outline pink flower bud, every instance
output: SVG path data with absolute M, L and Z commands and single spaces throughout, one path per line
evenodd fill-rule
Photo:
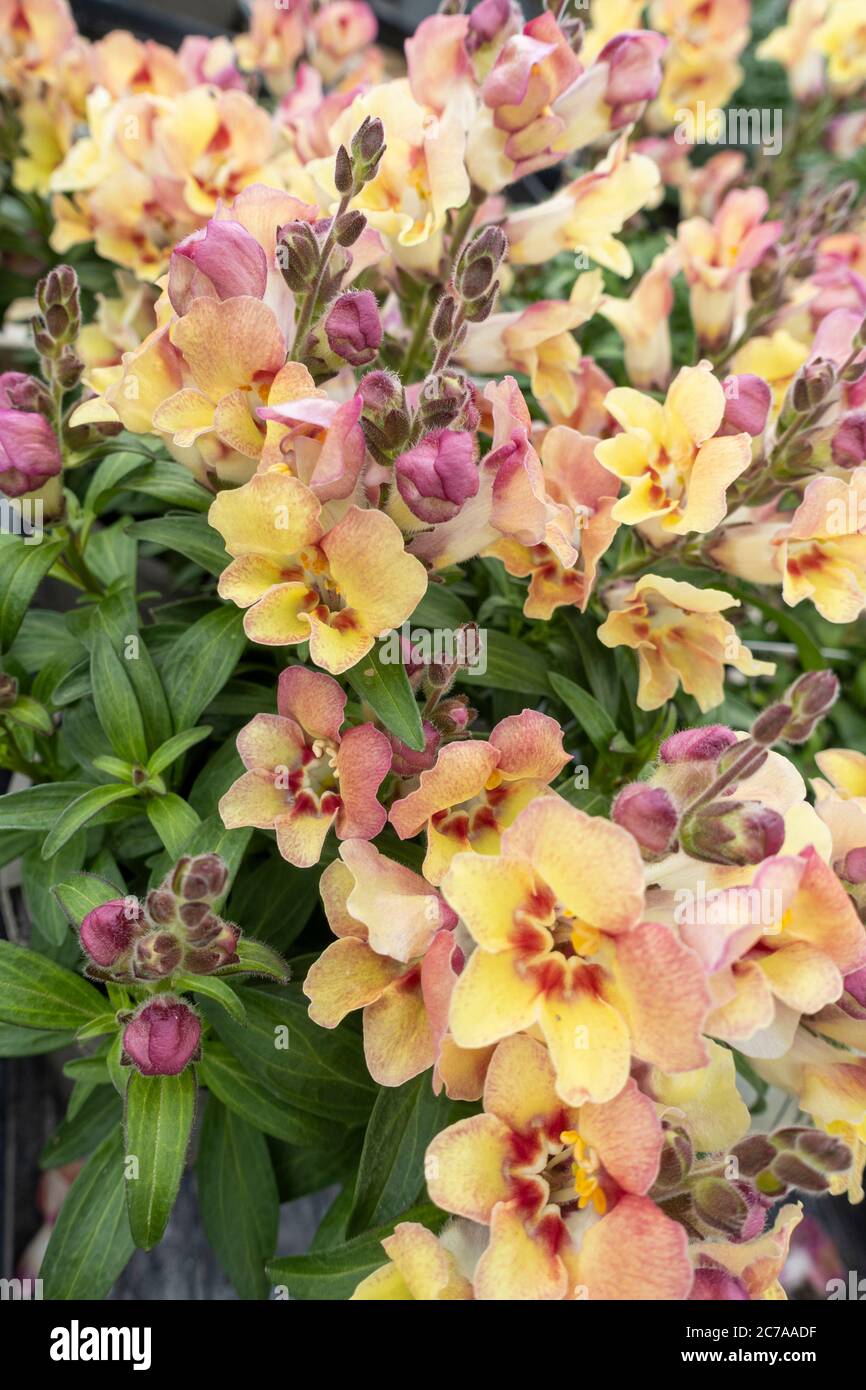
M 395 460 L 395 474 L 398 491 L 411 512 L 422 521 L 433 522 L 448 520 L 459 512 L 466 500 L 476 495 L 479 485 L 475 439 L 468 431 L 433 430 L 411 449 Z
M 839 696 L 840 688 L 838 677 L 829 669 L 806 672 L 796 680 L 785 694 L 785 701 L 791 705 L 791 716 L 784 729 L 782 735 L 786 741 L 799 744 L 807 741 L 817 724 L 828 712 Z
M 765 380 L 755 374 L 741 374 L 727 377 L 723 384 L 726 400 L 724 416 L 717 435 L 724 436 L 746 433 L 753 437 L 760 435 L 764 430 L 772 399 L 771 389 Z
M 845 857 L 841 865 L 836 869 L 840 877 L 850 884 L 859 885 L 866 883 L 866 847 L 851 849 Z M 866 978 L 866 970 L 864 970 L 864 978 Z
M 599 64 L 607 63 L 610 71 L 604 100 L 613 109 L 611 124 L 614 129 L 635 120 L 643 104 L 655 98 L 661 85 L 661 58 L 669 43 L 664 36 L 653 31 L 626 31 L 611 39 L 602 49 L 597 60 Z
M 42 414 L 14 409 L 0 409 L 0 493 L 10 497 L 18 497 L 41 487 L 47 480 L 61 472 L 62 459 L 57 439 L 52 427 Z
M 330 350 L 353 366 L 359 367 L 367 364 L 375 358 L 382 340 L 382 326 L 375 294 L 368 290 L 341 294 L 334 302 L 327 314 L 324 325 L 325 332 Z
M 187 1003 L 170 995 L 161 995 L 142 1005 L 127 1024 L 123 1034 L 123 1048 L 129 1061 L 145 1076 L 176 1075 L 182 1072 L 198 1050 L 201 1033 L 201 1025 L 198 1017 Z
M 50 418 L 52 407 L 51 397 L 46 387 L 42 382 L 26 373 L 12 371 L 0 374 L 0 408 L 42 413 Z
M 477 49 L 498 39 L 501 44 L 513 33 L 517 32 L 522 25 L 522 19 L 519 7 L 510 0 L 483 0 L 470 12 L 466 42 L 466 48 L 469 53 L 474 53 Z
M 84 917 L 79 930 L 81 946 L 94 963 L 102 967 L 112 967 L 126 953 L 144 928 L 144 917 L 137 899 L 122 898 L 109 901 L 93 909 Z
M 866 410 L 852 411 L 844 417 L 832 438 L 831 449 L 833 462 L 837 467 L 854 468 L 866 461 Z
M 422 771 L 432 768 L 435 763 L 438 749 L 441 742 L 441 734 L 429 720 L 423 720 L 423 728 L 425 739 L 425 750 L 419 751 L 411 748 L 392 734 L 387 735 L 393 751 L 392 771 L 402 777 L 416 776 Z
M 733 731 L 728 727 L 719 725 L 709 725 L 701 727 L 679 731 L 662 742 L 659 751 L 660 759 L 665 763 L 670 764 L 693 760 L 702 761 L 716 761 L 726 749 L 738 741 Z
M 177 244 L 170 258 L 168 293 L 172 306 L 178 314 L 186 313 L 195 298 L 205 297 L 223 300 L 241 295 L 248 295 L 261 299 L 264 295 L 267 283 L 268 266 L 264 249 L 244 227 L 234 221 L 211 219 L 203 230 L 196 231 Z
M 208 974 L 227 964 L 233 964 L 238 961 L 237 946 L 241 930 L 233 924 L 216 919 L 218 930 L 206 944 L 186 950 L 184 957 L 184 968 L 194 974 Z
M 748 1300 L 750 1296 L 743 1281 L 721 1266 L 709 1261 L 705 1257 L 701 1257 L 703 1263 L 696 1269 L 693 1283 L 688 1301 L 741 1301 Z
M 614 801 L 611 813 L 612 819 L 630 833 L 646 854 L 653 857 L 665 854 L 674 846 L 679 816 L 675 804 L 664 788 L 651 786 L 647 783 L 635 782 L 623 788 Z

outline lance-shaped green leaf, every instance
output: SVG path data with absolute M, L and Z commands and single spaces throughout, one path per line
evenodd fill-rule
M 80 1083 L 89 1092 L 73 1114 L 67 1115 L 45 1144 L 39 1158 L 40 1168 L 55 1168 L 91 1154 L 106 1137 L 116 1131 L 119 1135 L 122 1116 L 122 1103 L 112 1086 L 98 1086 L 90 1090 L 86 1083 Z
M 45 1298 L 54 1300 L 103 1299 L 110 1291 L 134 1251 L 125 1201 L 122 1141 L 118 1128 L 103 1140 L 74 1181 L 53 1228 L 40 1271 Z
M 70 804 L 92 788 L 93 784 L 82 781 L 67 781 L 26 788 L 0 797 L 0 830 L 11 830 L 32 831 L 49 830 L 55 823 L 60 813 Z
M 42 846 L 42 857 L 47 859 L 57 852 L 80 827 L 90 822 L 99 814 L 116 803 L 137 795 L 137 788 L 120 784 L 110 784 L 91 788 L 68 805 L 55 820 Z
M 177 732 L 195 725 L 201 713 L 230 677 L 247 641 L 243 628 L 243 615 L 232 607 L 227 605 L 213 610 L 191 626 L 172 646 L 166 656 L 162 672 L 163 682 Z
M 169 855 L 174 859 L 180 857 L 185 844 L 200 823 L 198 815 L 192 807 L 179 796 L 173 792 L 147 800 L 148 817 Z
M 208 975 L 199 975 L 181 972 L 173 974 L 172 981 L 173 988 L 179 991 L 190 992 L 209 998 L 220 1004 L 235 1021 L 242 1026 L 246 1023 L 246 1009 L 235 991 L 223 981 Z
M 150 775 L 158 774 L 166 769 L 189 749 L 207 737 L 212 731 L 212 727 L 205 725 L 190 729 L 173 736 L 165 742 L 152 754 L 147 763 L 147 770 Z
M 557 694 L 574 716 L 597 750 L 603 752 L 608 751 L 617 735 L 617 726 L 608 711 L 588 692 L 569 679 L 555 672 L 550 672 L 550 682 Z M 624 751 L 630 751 L 630 746 Z
M 367 702 L 387 729 L 412 749 L 423 750 L 425 742 L 420 712 L 402 660 L 387 661 L 386 657 L 396 650 L 399 655 L 399 636 L 395 633 L 383 643 L 373 648 L 356 666 L 345 673 L 356 693 Z
M 286 1288 L 292 1297 L 304 1300 L 342 1301 L 348 1299 L 362 1279 L 387 1263 L 387 1257 L 381 1245 L 381 1240 L 392 1234 L 397 1221 L 390 1223 L 329 1249 L 314 1251 L 306 1255 L 279 1258 L 269 1263 L 268 1273 L 274 1286 Z M 429 1203 L 406 1211 L 399 1217 L 400 1221 L 421 1223 L 433 1231 L 441 1229 L 448 1217 Z
M 34 951 L 5 941 L 0 941 L 0 1019 L 13 1025 L 48 1030 L 77 1029 L 106 1010 L 105 998 L 96 988 L 81 977 Z
M 130 534 L 180 553 L 214 576 L 219 576 L 231 561 L 218 534 L 209 525 L 205 517 L 170 515 L 136 523 L 129 527 Z
M 237 945 L 236 952 L 239 958 L 238 962 L 219 968 L 218 975 L 254 974 L 273 979 L 283 984 L 288 983 L 291 974 L 290 967 L 277 952 L 265 944 L 242 936 Z
M 82 872 L 71 875 L 66 881 L 53 885 L 52 892 L 54 897 L 66 915 L 70 923 L 77 928 L 89 912 L 109 901 L 113 901 L 125 896 L 125 890 L 92 873 Z
M 7 536 L 0 537 L 0 650 L 8 650 L 18 630 L 34 593 L 64 549 L 65 541 L 43 539 L 37 544 L 28 544 L 24 537 Z
M 211 1096 L 206 1107 L 196 1168 L 200 1212 L 207 1237 L 238 1293 L 242 1299 L 267 1299 L 270 1286 L 265 1267 L 275 1250 L 279 1215 L 279 1196 L 266 1140 L 262 1134 Z
M 205 1041 L 199 1069 L 200 1079 L 221 1102 L 251 1124 L 275 1138 L 303 1147 L 315 1144 L 330 1144 L 333 1140 L 333 1125 L 327 1120 L 292 1107 L 255 1076 L 221 1043 L 212 1037 Z
M 196 1086 L 192 1068 L 188 1067 L 177 1076 L 145 1076 L 135 1070 L 130 1076 L 126 1091 L 125 1122 L 125 1164 L 127 1205 L 131 1232 L 136 1245 L 148 1251 L 161 1240 L 175 1202 L 184 1170 L 195 1109 Z
M 143 764 L 149 755 L 144 725 L 136 694 L 126 668 L 127 664 L 117 652 L 107 628 L 100 623 L 94 625 L 90 664 L 92 696 L 99 722 L 117 757 L 130 762 Z

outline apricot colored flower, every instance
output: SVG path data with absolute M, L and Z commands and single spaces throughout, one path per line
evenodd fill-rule
M 686 279 L 689 285 L 691 314 L 700 341 L 709 348 L 719 348 L 740 332 L 751 303 L 749 280 L 751 272 L 779 237 L 783 224 L 779 221 L 764 222 L 769 205 L 768 194 L 761 188 L 730 191 L 711 224 L 701 216 L 679 223 L 678 238 Z
M 402 535 L 393 521 L 381 512 L 350 506 L 338 523 L 325 532 L 321 523 L 321 504 L 310 489 L 285 471 L 267 470 L 234 491 L 220 492 L 208 512 L 210 524 L 222 535 L 228 552 L 234 558 L 219 580 L 219 594 L 246 610 L 244 628 L 252 641 L 283 647 L 309 640 L 312 661 L 337 675 L 357 663 L 371 650 L 377 637 L 400 625 L 412 613 L 426 590 L 427 578 L 422 564 L 404 550 Z
M 703 922 L 683 924 L 681 936 L 699 955 L 709 974 L 714 1006 L 706 1027 L 713 1036 L 731 1042 L 748 1055 L 779 1057 L 789 1050 L 800 1016 L 815 1014 L 841 996 L 844 976 L 866 962 L 866 932 L 841 882 L 811 846 L 797 855 L 779 855 L 766 859 L 758 868 L 749 886 L 729 889 L 716 897 Z
M 726 493 L 729 486 L 751 463 L 751 441 L 748 434 L 717 435 L 725 416 L 726 396 L 708 361 L 695 367 L 683 367 L 670 386 L 664 405 L 630 388 L 613 388 L 604 403 L 623 431 L 597 445 L 595 454 L 600 464 L 628 484 L 629 494 L 618 502 L 613 511 L 614 519 L 631 525 L 657 518 L 663 531 L 672 535 L 711 531 L 724 519 L 727 507 Z
M 787 391 L 797 372 L 809 356 L 809 349 L 785 329 L 777 329 L 771 336 L 754 336 L 733 356 L 730 369 L 736 373 L 754 374 L 762 378 L 770 385 L 773 395 L 771 418 L 775 418 L 781 410 Z
M 278 687 L 278 715 L 259 714 L 238 733 L 237 748 L 246 771 L 220 800 L 219 809 L 225 827 L 252 826 L 275 830 L 280 854 L 296 867 L 307 868 L 319 862 L 326 835 L 333 824 L 339 839 L 369 839 L 381 832 L 387 816 L 376 793 L 391 767 L 391 749 L 387 736 L 368 722 L 341 732 L 347 695 L 330 676 L 295 665 L 282 672 Z
M 550 527 L 559 529 L 561 538 L 555 548 L 546 541 L 534 546 L 526 546 L 514 539 L 503 539 L 489 548 L 489 553 L 501 559 L 510 574 L 531 577 L 523 612 L 529 618 L 548 619 L 558 606 L 574 605 L 585 611 L 594 586 L 599 561 L 613 539 L 619 525 L 611 515 L 615 502 L 615 483 L 594 457 L 596 439 L 559 425 L 546 433 L 540 450 L 546 493 L 559 509 L 559 517 Z
M 822 52 L 816 45 L 816 35 L 827 12 L 828 0 L 792 0 L 787 13 L 787 22 L 771 31 L 767 38 L 756 47 L 756 56 L 763 61 L 775 61 L 785 68 L 792 94 L 800 102 L 811 102 L 822 93 L 825 86 L 825 70 Z
M 304 984 L 311 1018 L 321 1026 L 334 1029 L 349 1012 L 362 1008 L 365 1057 L 370 1076 L 380 1085 L 397 1086 L 431 1067 L 437 1059 L 437 1041 L 424 997 L 436 990 L 435 958 L 432 982 L 425 958 L 439 934 L 452 955 L 454 915 L 436 890 L 413 871 L 388 859 L 363 840 L 345 840 L 339 856 L 323 873 L 320 886 L 325 913 L 337 940 L 329 945 L 309 969 Z
M 509 242 L 509 261 L 516 265 L 536 265 L 544 263 L 559 251 L 582 252 L 600 265 L 624 277 L 632 274 L 632 260 L 626 246 L 617 238 L 628 219 L 648 204 L 660 181 L 657 165 L 645 155 L 627 152 L 627 138 L 623 136 L 618 139 L 605 159 L 593 170 L 577 178 L 558 193 L 541 203 L 511 214 L 504 223 Z
M 629 382 L 637 389 L 667 389 L 671 374 L 671 345 L 669 321 L 674 302 L 672 281 L 680 269 L 680 256 L 677 248 L 669 248 L 657 256 L 629 297 L 621 299 L 606 294 L 599 308 L 600 313 L 613 324 L 623 339 L 625 367 Z
M 261 71 L 274 94 L 279 96 L 291 89 L 295 62 L 303 55 L 305 47 L 305 27 L 309 21 L 309 8 L 307 0 L 286 0 L 277 6 L 270 0 L 252 0 L 249 32 L 240 34 L 234 39 L 240 65 L 244 72 Z
M 488 739 L 449 743 L 440 748 L 434 766 L 420 773 L 417 788 L 393 803 L 388 818 L 401 839 L 411 838 L 426 827 L 427 851 L 423 871 L 429 882 L 440 884 L 455 854 L 471 850 L 481 855 L 496 855 L 502 832 L 531 800 L 548 793 L 549 785 L 570 759 L 562 747 L 562 731 L 556 720 L 537 711 L 525 710 L 519 715 L 507 717 L 495 726 Z
M 827 78 L 831 91 L 838 96 L 854 96 L 866 85 L 866 46 L 863 34 L 863 12 L 858 0 L 831 0 L 822 24 L 812 36 L 814 47 L 827 59 Z
M 679 686 L 696 699 L 703 713 L 721 703 L 724 697 L 724 668 L 727 663 L 749 676 L 774 674 L 776 664 L 757 661 L 739 638 L 733 625 L 720 615 L 727 609 L 738 606 L 740 602 L 721 590 L 696 587 L 688 583 L 649 574 L 641 577 L 633 586 L 613 594 L 615 606 L 597 632 L 599 640 L 609 647 L 628 646 L 637 652 L 640 674 L 637 702 L 640 709 L 653 710 L 672 698 Z
M 548 1046 L 556 1073 L 558 1094 L 569 1105 L 613 1100 L 627 1082 L 632 1054 L 670 1071 L 689 1070 L 707 1062 L 701 1032 L 709 1001 L 699 958 L 665 925 L 640 922 L 644 896 L 642 859 L 630 834 L 603 819 L 589 817 L 560 798 L 544 796 L 527 806 L 502 836 L 500 854 L 456 854 L 442 885 L 443 894 L 477 944 L 451 995 L 450 1028 L 459 1046 L 478 1047 L 538 1026 Z
M 815 754 L 815 760 L 824 777 L 813 779 L 816 812 L 831 833 L 834 862 L 843 861 L 849 852 L 866 846 L 866 754 L 853 750 L 829 748 Z
M 389 1262 L 361 1281 L 351 1296 L 351 1301 L 449 1301 L 473 1299 L 472 1284 L 461 1272 L 454 1256 L 431 1231 L 417 1223 L 402 1222 L 395 1227 L 393 1235 L 385 1238 L 381 1243 Z
M 850 481 L 827 476 L 813 478 L 806 487 L 802 500 L 780 542 L 784 600 L 793 606 L 805 598 L 810 599 L 822 617 L 833 623 L 853 623 L 866 606 L 866 467 L 859 467 L 850 476 Z
M 657 1176 L 663 1131 L 653 1103 L 630 1078 L 615 1099 L 570 1110 L 557 1095 L 555 1070 L 545 1046 L 525 1034 L 504 1039 L 496 1048 L 485 1080 L 483 1113 L 457 1122 L 437 1135 L 428 1147 L 425 1165 L 430 1197 L 441 1208 L 490 1229 L 490 1238 L 472 1274 L 476 1299 L 559 1299 L 573 1295 L 578 1284 L 588 1297 L 627 1297 L 628 1274 L 606 1270 L 600 1252 L 609 1245 L 601 1229 L 610 1216 L 620 1239 L 630 1231 L 635 1241 L 629 1260 L 644 1261 L 646 1281 L 656 1297 L 673 1296 L 691 1285 L 684 1233 L 645 1197 Z M 568 1211 L 582 1212 L 594 1219 L 584 1234 L 564 1220 Z M 671 1262 L 666 1271 L 655 1267 L 659 1243 L 664 1245 Z

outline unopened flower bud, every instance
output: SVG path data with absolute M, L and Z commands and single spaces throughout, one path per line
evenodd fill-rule
M 385 149 L 385 132 L 381 119 L 367 116 L 351 139 L 351 157 L 354 182 L 354 186 L 358 189 L 375 177 L 376 171 Z
M 819 722 L 829 711 L 839 696 L 840 688 L 838 677 L 829 669 L 808 672 L 799 677 L 786 692 L 785 700 L 791 707 L 791 716 L 781 735 L 787 742 L 798 744 L 806 742 Z
M 736 735 L 730 728 L 720 725 L 709 725 L 701 727 L 679 731 L 662 742 L 659 749 L 659 756 L 662 762 L 670 764 L 686 761 L 716 761 L 725 750 L 738 742 Z
M 695 1159 L 694 1147 L 685 1127 L 663 1122 L 663 1146 L 660 1153 L 658 1173 L 654 1187 L 661 1192 L 679 1188 L 690 1173 Z
M 146 909 L 148 917 L 153 924 L 159 926 L 175 923 L 178 903 L 174 893 L 169 889 L 163 887 L 149 892 L 146 899 Z
M 694 1183 L 691 1189 L 691 1193 L 695 1214 L 703 1225 L 713 1231 L 720 1232 L 735 1240 L 742 1240 L 750 1224 L 752 1208 L 747 1196 L 740 1185 L 717 1176 L 706 1176 Z
M 753 437 L 760 435 L 765 427 L 772 399 L 771 389 L 764 379 L 754 374 L 740 374 L 726 378 L 723 384 L 725 395 L 725 410 L 721 426 L 717 433 L 722 436 L 746 433 Z
M 834 363 L 828 359 L 816 358 L 800 369 L 791 387 L 791 402 L 795 411 L 801 414 L 809 413 L 827 399 L 836 382 L 836 368 Z
M 782 736 L 792 713 L 792 707 L 784 702 L 776 702 L 761 712 L 753 722 L 750 732 L 752 740 L 763 747 L 769 748 Z
M 349 210 L 336 219 L 334 228 L 335 236 L 338 245 L 345 248 L 354 244 L 362 234 L 367 224 L 367 218 L 358 210 Z
M 432 340 L 438 344 L 447 342 L 451 337 L 456 309 L 456 302 L 451 294 L 446 293 L 440 299 L 437 305 L 431 321 L 430 329 Z
M 62 457 L 56 434 L 48 420 L 42 414 L 23 410 L 0 408 L 0 496 L 19 497 L 40 488 L 48 479 L 57 475 L 62 469 Z
M 241 930 L 233 924 L 219 921 L 219 929 L 206 944 L 187 949 L 184 955 L 184 968 L 195 974 L 208 974 L 228 964 L 233 964 L 238 961 L 237 946 Z
M 352 160 L 345 146 L 341 145 L 336 152 L 334 172 L 334 181 L 337 192 L 343 195 L 349 194 L 353 188 L 353 175 Z
M 382 370 L 369 373 L 362 377 L 357 389 L 362 399 L 362 422 L 376 444 L 389 453 L 399 448 L 408 438 L 411 427 L 411 418 L 406 401 L 405 392 L 399 378 L 393 373 Z
M 839 877 L 852 885 L 859 886 L 866 883 L 866 846 L 850 850 L 836 868 Z
M 203 854 L 191 858 L 185 857 L 178 861 L 171 874 L 171 887 L 173 892 L 181 897 L 187 902 L 213 902 L 223 893 L 228 879 L 228 869 L 224 860 L 216 854 Z
M 53 411 L 51 396 L 46 386 L 36 378 L 26 373 L 11 371 L 0 374 L 0 408 L 38 413 L 43 415 L 48 419 L 52 419 Z
M 36 298 L 41 315 L 40 329 L 50 342 L 51 348 L 45 355 L 54 357 L 61 346 L 74 342 L 79 332 L 81 321 L 78 282 L 77 274 L 71 266 L 63 265 L 54 268 L 37 283 Z
M 392 750 L 392 771 L 399 777 L 412 777 L 434 766 L 442 736 L 435 724 L 429 719 L 425 719 L 422 724 L 425 742 L 424 750 L 419 751 L 412 748 L 392 734 L 387 734 Z
M 669 794 L 663 788 L 636 781 L 623 788 L 616 797 L 611 810 L 611 818 L 630 833 L 639 845 L 644 858 L 656 858 L 669 852 L 675 846 L 678 821 L 678 810 Z
M 171 995 L 160 995 L 141 1005 L 127 1023 L 123 1033 L 123 1048 L 127 1061 L 145 1076 L 178 1075 L 197 1054 L 201 1035 L 201 1025 L 198 1016 L 186 1002 Z
M 319 244 L 310 223 L 298 220 L 286 224 L 278 229 L 276 253 L 277 266 L 290 289 L 295 293 L 304 292 L 311 287 L 318 271 L 320 254 Z
M 157 930 L 137 939 L 133 948 L 132 963 L 132 973 L 137 979 L 150 980 L 162 979 L 171 974 L 181 963 L 183 952 L 181 944 L 171 931 Z
M 449 370 L 427 378 L 422 386 L 418 401 L 418 420 L 427 429 L 451 427 L 457 430 L 464 430 L 474 434 L 477 430 L 480 420 L 480 413 L 477 403 L 477 391 L 473 383 L 461 373 Z
M 706 862 L 730 865 L 757 864 L 780 851 L 785 835 L 784 820 L 778 812 L 758 802 L 739 802 L 725 799 L 702 806 L 685 816 L 680 827 L 680 844 L 688 855 Z
M 448 520 L 457 514 L 467 500 L 477 494 L 479 485 L 475 437 L 467 432 L 443 429 L 430 432 L 408 451 L 399 455 L 395 461 L 395 478 L 399 493 L 411 512 L 422 521 L 434 523 Z
M 337 298 L 328 310 L 324 320 L 324 329 L 330 349 L 340 358 L 356 367 L 366 365 L 375 358 L 382 340 L 382 326 L 375 294 L 368 290 L 343 293 Z
M 481 323 L 489 317 L 494 307 L 499 288 L 498 283 L 494 283 L 487 292 L 480 297 L 464 303 L 463 313 L 466 323 Z M 462 337 L 455 339 L 455 350 L 460 344 Z M 465 336 L 465 324 L 464 331 L 463 336 Z
M 126 954 L 145 928 L 144 915 L 136 899 L 122 898 L 109 901 L 91 910 L 82 921 L 79 929 L 80 945 L 95 964 L 104 968 L 115 966 Z

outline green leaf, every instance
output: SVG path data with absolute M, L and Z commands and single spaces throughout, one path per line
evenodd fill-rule
M 207 1038 L 199 1068 L 200 1080 L 222 1103 L 249 1123 L 275 1138 L 304 1147 L 314 1144 L 327 1144 L 334 1140 L 334 1127 L 327 1120 L 290 1106 L 282 1099 L 274 1096 L 267 1086 L 250 1073 L 228 1048 L 213 1038 Z
M 68 805 L 55 820 L 42 846 L 42 858 L 49 859 L 82 826 L 93 820 L 96 815 L 115 803 L 137 794 L 137 788 L 120 784 L 109 784 L 91 788 Z
M 424 749 L 425 741 L 420 712 L 403 662 L 383 660 L 399 644 L 399 634 L 393 634 L 385 642 L 373 648 L 357 665 L 346 672 L 346 677 L 358 695 L 369 704 L 386 728 L 411 748 L 420 751 Z
M 53 886 L 52 893 L 71 924 L 77 928 L 88 914 L 97 907 L 125 896 L 123 889 L 92 873 L 80 872 Z
M 214 610 L 188 628 L 167 654 L 162 673 L 164 686 L 177 730 L 182 731 L 195 725 L 200 715 L 231 675 L 246 644 L 242 613 L 227 605 Z
M 122 485 L 130 475 L 147 466 L 146 462 L 141 455 L 124 452 L 122 443 L 118 440 L 118 450 L 101 460 L 91 476 L 84 499 L 84 509 L 99 515 L 118 492 L 122 490 Z
M 159 836 L 169 855 L 174 859 L 179 858 L 187 841 L 200 823 L 197 813 L 179 796 L 173 793 L 168 793 L 161 796 L 148 799 L 146 806 L 148 818 Z
M 199 996 L 204 996 L 215 1001 L 242 1027 L 246 1021 L 246 1010 L 235 990 L 221 980 L 212 976 L 198 975 L 182 972 L 173 974 L 172 981 L 173 987 L 181 991 L 192 992 Z
M 171 506 L 180 506 L 206 513 L 213 499 L 212 494 L 195 480 L 187 468 L 172 461 L 160 459 L 151 464 L 146 464 L 128 483 L 128 490 L 141 493 Z
M 225 550 L 219 534 L 209 526 L 206 517 L 170 514 L 163 517 L 135 523 L 128 528 L 129 532 L 141 540 L 151 541 L 164 548 L 176 551 L 191 560 L 212 575 L 219 576 L 228 565 L 231 558 Z
M 418 1198 L 424 1186 L 424 1155 L 431 1140 L 448 1122 L 448 1114 L 452 1104 L 444 1094 L 438 1097 L 433 1094 L 429 1074 L 425 1073 L 397 1088 L 380 1088 L 367 1128 L 347 1230 L 350 1237 L 395 1218 Z
M 548 661 L 541 653 L 516 639 L 496 630 L 488 630 L 486 636 L 486 670 L 482 661 L 471 668 L 460 670 L 457 679 L 460 684 L 479 685 L 486 688 L 511 691 L 526 695 L 551 695 L 548 679 Z
M 550 682 L 556 692 L 574 716 L 599 753 L 609 751 L 611 743 L 617 734 L 617 727 L 607 710 L 590 694 L 568 678 L 555 672 L 550 672 L 549 677 Z
M 346 1300 L 352 1295 L 359 1282 L 388 1262 L 380 1241 L 393 1233 L 398 1222 L 394 1221 L 333 1248 L 304 1255 L 279 1258 L 269 1263 L 268 1273 L 273 1285 L 286 1288 L 293 1297 L 303 1300 Z M 448 1217 L 428 1203 L 402 1213 L 398 1221 L 418 1222 L 435 1231 L 441 1229 Z
M 86 980 L 34 951 L 5 941 L 0 941 L 0 1019 L 19 1026 L 51 1030 L 76 1029 L 105 1010 L 105 997 Z
M 88 1155 L 110 1134 L 116 1129 L 118 1133 L 122 1117 L 122 1105 L 119 1097 L 111 1086 L 96 1086 L 88 1095 L 72 1116 L 67 1115 L 46 1143 L 39 1157 L 39 1165 L 43 1168 L 55 1168 Z
M 43 539 L 38 543 L 26 543 L 24 539 L 6 536 L 0 548 L 0 650 L 8 650 L 16 635 L 35 591 L 64 549 L 65 541 Z
M 201 1219 L 208 1239 L 241 1299 L 267 1299 L 270 1286 L 265 1267 L 275 1250 L 279 1223 L 279 1196 L 265 1137 L 211 1095 L 207 1104 L 201 1132 L 196 1174 Z
M 241 922 L 257 941 L 271 943 L 279 950 L 286 950 L 303 930 L 319 903 L 319 873 L 315 870 L 294 868 L 275 853 L 264 862 L 247 860 L 241 868 L 230 901 L 230 914 L 233 920 Z
M 47 1030 L 24 1027 L 0 1021 L 0 1058 L 6 1057 L 10 1058 L 39 1055 L 68 1046 L 72 1041 L 74 1034 L 70 1031 Z
M 473 613 L 462 598 L 446 585 L 430 582 L 425 594 L 409 619 L 411 625 L 431 630 L 433 629 L 458 628 L 461 624 L 473 621 Z
M 177 1076 L 145 1076 L 134 1069 L 127 1084 L 125 1115 L 125 1153 L 127 1205 L 131 1232 L 136 1245 L 148 1251 L 162 1239 L 178 1192 L 183 1173 L 195 1109 L 196 1087 L 193 1069 L 189 1066 Z
M 101 1300 L 109 1293 L 134 1251 L 124 1196 L 123 1152 L 120 1132 L 113 1132 L 104 1139 L 74 1181 L 54 1225 L 40 1271 L 46 1300 Z
M 365 1123 L 374 1099 L 374 1089 L 367 1073 L 360 1036 L 346 1027 L 324 1031 L 309 1019 L 306 999 L 295 984 L 284 987 L 274 985 L 238 986 L 238 993 L 247 1010 L 247 1027 L 241 1027 L 211 1001 L 203 999 L 200 1007 L 224 1043 L 262 1083 L 270 1087 L 275 1098 L 328 1119 L 334 1126 L 349 1126 Z
M 158 774 L 165 770 L 188 750 L 206 738 L 212 731 L 211 726 L 205 725 L 190 729 L 175 735 L 161 744 L 147 761 L 147 770 L 151 775 Z
M 23 888 L 28 911 L 32 922 L 38 930 L 38 940 L 34 937 L 30 944 L 41 950 L 45 945 L 60 950 L 72 941 L 68 920 L 51 892 L 55 883 L 82 869 L 86 855 L 86 834 L 82 831 L 71 837 L 57 853 L 48 860 L 43 858 L 38 847 L 34 847 L 23 856 L 21 867 Z M 75 940 L 75 960 L 79 954 Z M 72 963 L 63 959 L 62 964 Z
M 273 979 L 283 984 L 287 984 L 291 976 L 290 967 L 276 951 L 263 943 L 246 937 L 240 937 L 236 951 L 239 961 L 220 968 L 219 975 L 255 974 Z
M 134 689 L 126 669 L 127 663 L 119 656 L 105 627 L 100 624 L 93 636 L 90 665 L 92 696 L 98 720 L 116 755 L 129 762 L 144 764 L 149 754 L 143 720 Z
M 0 830 L 14 829 L 32 831 L 48 830 L 54 825 L 59 814 L 73 801 L 93 788 L 93 783 L 78 781 L 67 781 L 26 788 L 0 797 Z

